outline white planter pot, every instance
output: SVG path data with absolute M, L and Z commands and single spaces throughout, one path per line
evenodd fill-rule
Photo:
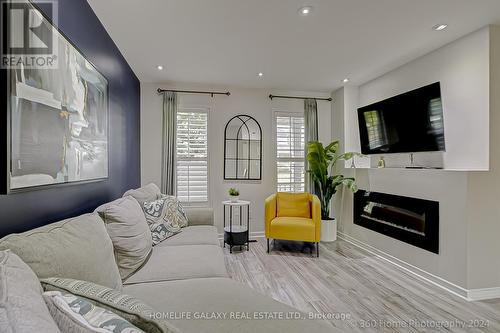
M 337 240 L 337 223 L 336 219 L 331 219 L 333 220 L 322 220 L 321 223 L 321 242 L 332 242 Z
M 239 196 L 230 196 L 230 201 L 233 202 L 238 202 L 239 198 Z

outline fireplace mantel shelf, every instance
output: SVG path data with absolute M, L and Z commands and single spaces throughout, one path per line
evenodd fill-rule
M 383 168 L 371 167 L 357 167 L 355 168 L 347 168 L 345 169 L 366 170 L 381 170 L 379 171 L 390 170 L 419 171 L 430 172 L 434 171 L 441 172 L 486 172 L 490 170 L 486 169 L 461 169 L 443 168 L 429 167 L 421 168 L 417 168 L 395 167 L 387 167 Z

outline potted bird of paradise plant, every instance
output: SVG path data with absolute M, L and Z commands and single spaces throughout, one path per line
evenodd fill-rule
M 335 219 L 330 217 L 330 204 L 333 197 L 337 191 L 341 186 L 345 186 L 354 193 L 358 190 L 354 177 L 346 177 L 341 174 L 336 174 L 336 163 L 339 161 L 347 161 L 353 159 L 358 153 L 351 152 L 339 153 L 339 149 L 340 145 L 339 141 L 335 141 L 324 147 L 322 143 L 317 141 L 313 141 L 308 143 L 307 149 L 308 173 L 310 173 L 315 184 L 316 194 L 319 198 L 321 203 L 322 235 L 321 240 L 327 242 L 336 240 L 336 223 Z

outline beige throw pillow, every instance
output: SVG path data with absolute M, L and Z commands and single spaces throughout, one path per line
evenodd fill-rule
M 113 243 L 115 256 L 121 276 L 124 281 L 127 278 L 140 268 L 148 258 L 152 250 L 152 240 L 151 233 L 144 214 L 138 202 L 132 196 L 127 196 L 104 205 L 98 208 L 97 211 L 104 221 L 108 233 Z
M 124 193 L 123 197 L 130 196 L 137 200 L 141 206 L 145 201 L 152 201 L 160 198 L 161 196 L 161 192 L 157 185 L 153 183 L 149 184 L 137 189 L 131 189 Z

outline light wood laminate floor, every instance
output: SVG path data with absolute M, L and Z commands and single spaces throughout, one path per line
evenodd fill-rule
M 431 284 L 416 278 L 403 270 L 347 242 L 339 240 L 333 243 L 320 245 L 320 258 L 311 257 L 310 248 L 304 249 L 302 243 L 286 242 L 277 242 L 270 254 L 266 254 L 266 242 L 264 238 L 260 238 L 257 243 L 250 243 L 250 251 L 239 251 L 235 247 L 231 255 L 228 248 L 224 249 L 226 264 L 232 278 L 243 283 L 260 292 L 307 313 L 313 312 L 332 317 L 331 324 L 347 332 L 500 332 L 500 299 L 476 302 L 469 302 L 447 292 Z

